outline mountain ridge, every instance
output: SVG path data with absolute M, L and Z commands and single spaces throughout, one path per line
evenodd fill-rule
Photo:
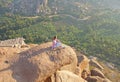
M 85 0 L 74 0 L 66 1 L 60 0 L 62 1 L 52 0 L 11 0 L 7 1 L 1 0 L 0 3 L 0 8 L 1 6 L 0 11 L 1 9 L 4 13 L 7 12 L 11 12 L 11 13 L 23 15 L 28 16 L 33 16 L 45 14 L 58 13 L 62 13 L 66 11 L 63 11 L 67 9 L 72 12 L 73 10 L 74 9 L 76 13 L 78 12 L 86 14 L 85 13 L 92 9 L 101 9 L 99 8 L 104 9 L 104 8 L 109 9 L 120 9 L 119 4 L 120 4 L 119 0 L 112 1 L 112 0 L 111 1 L 107 0 L 90 0 L 92 1 L 87 0 L 83 1 Z M 76 7 L 78 11 L 75 10 Z M 109 3 L 110 2 L 112 3 Z

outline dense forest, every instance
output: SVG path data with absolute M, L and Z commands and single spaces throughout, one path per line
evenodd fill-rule
M 120 67 L 120 61 L 119 63 L 120 55 L 120 21 L 120 10 L 118 9 L 107 8 L 103 8 L 104 6 L 99 7 L 101 8 L 93 8 L 89 5 L 96 3 L 92 3 L 96 0 L 91 0 L 94 1 L 90 3 L 90 2 L 86 0 L 82 2 L 82 7 L 81 4 L 79 9 L 79 3 L 72 4 L 68 3 L 67 1 L 62 4 L 62 8 L 60 8 L 62 1 L 63 0 L 57 2 L 51 3 L 49 2 L 48 6 L 52 8 L 52 6 L 52 5 L 57 6 L 58 6 L 57 14 L 54 13 L 29 17 L 11 13 L 9 8 L 7 8 L 8 3 L 12 2 L 12 0 L 9 0 L 7 4 L 5 3 L 7 2 L 2 2 L 5 0 L 1 0 L 0 3 L 0 10 L 2 10 L 0 13 L 0 40 L 4 40 L 19 37 L 24 37 L 27 44 L 28 43 L 38 43 L 38 44 L 50 41 L 54 35 L 57 35 L 60 40 L 64 43 L 76 48 L 79 51 L 89 56 L 92 55 L 92 56 L 96 56 L 102 59 L 103 60 L 114 63 L 115 65 Z M 78 1 L 78 0 L 75 0 L 70 2 L 73 3 L 74 1 Z M 70 4 L 66 6 L 65 4 Z M 53 10 L 51 8 L 51 13 L 52 11 Z M 77 8 L 75 4 L 77 4 Z M 79 1 L 83 1 L 81 0 L 79 0 Z M 60 5 L 55 5 L 58 4 Z

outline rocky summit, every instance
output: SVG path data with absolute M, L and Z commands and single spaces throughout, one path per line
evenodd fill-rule
M 12 57 L 8 59 L 7 58 L 7 63 L 5 63 L 6 60 L 3 60 L 3 65 L 7 65 L 6 66 L 2 68 L 1 66 L 0 70 L 0 74 L 1 78 L 0 77 L 0 82 L 3 82 L 3 79 L 6 82 L 40 82 L 45 80 L 53 74 L 58 70 L 69 70 L 73 72 L 75 71 L 77 64 L 77 58 L 75 52 L 68 46 L 65 47 L 65 49 L 60 49 L 52 50 L 50 46 L 51 46 L 52 43 L 46 43 L 29 49 L 25 51 L 21 52 L 18 54 L 12 56 Z M 4 78 L 8 77 L 7 78 L 7 79 Z M 7 76 L 5 75 L 8 74 Z
M 78 58 L 74 50 L 69 46 L 62 44 L 66 47 L 62 48 L 62 47 L 54 49 L 55 50 L 51 49 L 52 42 L 48 42 L 38 45 L 32 46 L 25 48 L 19 48 L 5 47 L 1 47 L 0 50 L 0 62 L 1 60 L 0 67 L 0 82 L 111 82 L 111 81 L 107 79 L 103 73 L 102 74 L 101 69 L 97 69 L 97 71 L 94 69 L 90 71 L 89 66 L 89 59 L 85 56 L 81 54 Z M 93 77 L 95 78 L 92 78 Z

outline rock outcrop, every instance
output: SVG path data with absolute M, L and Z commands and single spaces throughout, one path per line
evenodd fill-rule
M 94 69 L 92 69 L 91 72 L 91 76 L 98 76 L 102 78 L 105 78 L 104 74 L 98 69 L 96 68 Z
M 71 72 L 63 70 L 64 71 L 57 71 L 56 76 L 56 81 L 54 82 L 88 82 L 86 81 L 80 77 Z
M 25 39 L 21 37 L 18 38 L 5 40 L 4 41 L 0 41 L 0 47 L 18 47 L 19 48 L 23 45 L 25 45 L 24 39 L 25 41 Z
M 56 48 L 55 50 L 51 49 L 51 47 L 52 43 L 50 42 L 47 43 L 44 43 L 40 45 L 37 45 L 31 48 L 28 48 L 26 51 L 26 48 L 22 49 L 23 48 L 13 48 L 7 47 L 9 48 L 0 48 L 0 62 L 1 60 L 0 67 L 0 82 L 111 82 L 110 80 L 106 78 L 104 74 L 100 71 L 102 69 L 97 69 L 96 66 L 89 69 L 89 60 L 86 56 L 82 55 L 79 54 L 77 58 L 75 51 L 69 46 L 65 45 L 64 44 L 65 48 Z M 97 64 L 100 64 L 97 62 L 96 60 Z
M 102 78 L 98 76 L 89 76 L 85 79 L 89 82 L 112 82 L 110 80 L 106 78 Z
M 0 82 L 15 82 L 17 81 L 13 78 L 12 73 L 13 73 L 11 69 L 9 68 L 11 67 L 10 64 L 9 59 L 16 56 L 16 54 L 24 50 L 25 49 L 17 48 L 13 48 L 9 47 L 5 48 L 7 47 L 3 47 L 1 48 L 0 46 Z
M 41 82 L 45 80 L 53 74 L 58 70 L 59 70 L 66 65 L 70 65 L 66 67 L 69 67 L 69 70 L 74 71 L 75 71 L 75 69 L 77 65 L 77 59 L 76 54 L 71 47 L 67 46 L 66 45 L 65 49 L 61 49 L 51 50 L 51 47 L 50 47 L 52 43 L 51 42 L 49 43 L 45 43 L 33 48 L 26 51 L 20 53 L 15 56 L 9 60 L 10 67 L 6 68 L 6 70 L 4 69 L 1 70 L 1 72 L 5 72 L 7 69 L 11 71 L 8 76 L 11 76 L 8 78 L 12 78 L 8 80 L 8 79 L 1 79 L 0 82 L 2 82 L 2 80 L 4 80 L 6 82 Z M 5 78 L 5 76 L 0 77 L 3 78 Z M 74 61 L 74 65 L 73 63 Z M 13 81 L 14 80 L 16 81 Z
M 90 65 L 95 67 L 101 70 L 105 69 L 94 59 L 91 59 L 90 61 Z
M 103 79 L 97 76 L 90 76 L 85 79 L 89 82 L 103 82 Z
M 89 60 L 85 55 L 81 55 L 77 57 L 78 59 L 78 66 L 80 69 L 80 73 L 81 75 L 83 71 L 86 71 L 88 74 L 90 69 L 89 68 Z

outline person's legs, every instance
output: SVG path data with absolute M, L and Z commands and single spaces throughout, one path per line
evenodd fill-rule
M 61 45 L 61 43 L 59 42 L 57 42 L 56 47 L 60 47 Z
M 63 46 L 61 42 L 57 42 L 56 47 L 65 48 L 65 46 Z
M 58 42 L 52 47 L 53 51 L 55 48 L 65 48 L 64 45 L 63 47 L 61 42 Z

